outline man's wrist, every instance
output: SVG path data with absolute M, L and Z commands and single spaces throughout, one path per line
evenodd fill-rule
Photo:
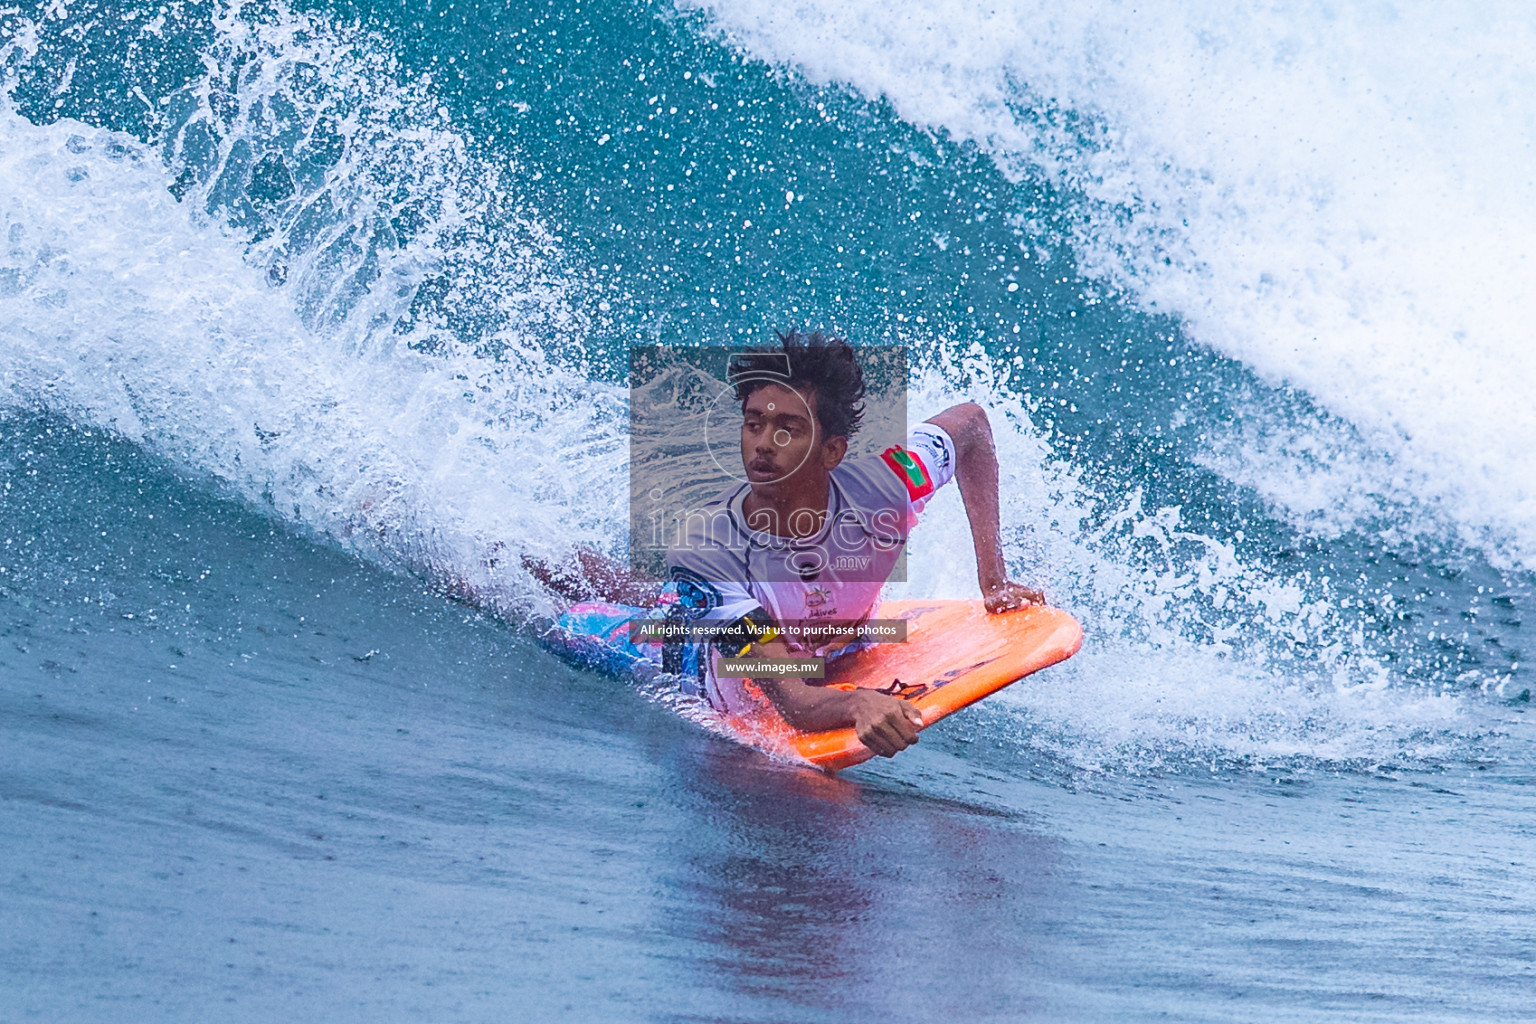
M 978 578 L 981 591 L 985 596 L 1005 587 L 1010 582 L 1005 570 L 999 570 L 995 574 L 991 572 L 981 573 Z

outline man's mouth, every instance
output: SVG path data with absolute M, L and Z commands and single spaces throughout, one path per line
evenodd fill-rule
M 748 476 L 754 480 L 770 479 L 778 475 L 777 467 L 772 461 L 761 458 L 751 460 L 747 465 Z

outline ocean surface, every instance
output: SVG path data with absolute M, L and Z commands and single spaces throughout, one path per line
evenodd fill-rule
M 1536 289 L 1530 288 L 1536 232 L 1536 17 L 1527 4 L 980 3 L 799 0 L 21 3 L 0 6 L 0 1013 L 4 1021 L 1530 1021 L 1536 982 L 1536 746 L 1524 617 L 1536 610 Z M 626 350 L 637 343 L 740 345 L 795 326 L 909 348 L 912 419 L 976 399 L 995 424 L 1009 566 L 1085 624 L 1081 654 L 934 728 L 902 756 L 828 778 L 735 746 L 665 690 L 573 668 L 539 642 L 556 608 L 521 569 L 521 556 L 624 549 L 628 482 Z M 959 495 L 945 494 L 915 534 L 903 597 L 974 595 Z

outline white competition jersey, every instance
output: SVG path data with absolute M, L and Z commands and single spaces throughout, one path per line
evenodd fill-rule
M 681 542 L 668 551 L 669 572 L 678 589 L 678 608 L 691 619 L 728 624 L 763 612 L 774 621 L 817 620 L 858 621 L 867 618 L 904 550 L 907 535 L 929 497 L 955 476 L 955 444 L 942 428 L 927 422 L 914 427 L 905 445 L 841 465 L 831 473 L 827 514 L 817 534 L 797 539 L 749 528 L 742 509 L 751 487 L 745 482 L 721 494 L 688 520 Z M 716 679 L 713 653 L 707 644 L 699 643 L 697 678 L 684 679 L 684 689 L 706 698 L 715 708 L 734 712 L 746 710 L 739 680 Z

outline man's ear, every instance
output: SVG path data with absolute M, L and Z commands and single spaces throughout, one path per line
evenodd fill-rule
M 847 454 L 848 444 L 848 438 L 844 436 L 835 436 L 827 438 L 821 445 L 820 450 L 824 469 L 829 472 L 837 467 Z

